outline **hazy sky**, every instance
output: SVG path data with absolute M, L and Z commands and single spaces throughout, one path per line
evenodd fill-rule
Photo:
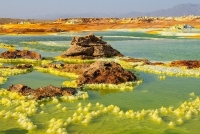
M 0 18 L 4 17 L 21 18 L 30 18 L 44 15 L 57 14 L 70 14 L 75 13 L 73 14 L 90 13 L 125 13 L 133 11 L 143 12 L 147 12 L 161 9 L 165 9 L 173 7 L 174 5 L 188 3 L 196 4 L 200 4 L 200 0 L 0 0 Z

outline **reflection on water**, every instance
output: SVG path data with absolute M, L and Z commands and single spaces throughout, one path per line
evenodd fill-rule
M 185 101 L 193 101 L 198 96 L 200 96 L 200 79 L 198 78 L 181 77 L 167 76 L 165 81 L 161 81 L 157 75 L 141 72 L 137 72 L 144 81 L 141 85 L 135 87 L 133 91 L 110 93 L 106 93 L 102 94 L 98 91 L 88 91 L 89 99 L 71 103 L 69 102 L 60 102 L 62 106 L 67 108 L 67 110 L 64 114 L 63 111 L 56 108 L 56 104 L 50 103 L 46 103 L 43 108 L 39 107 L 38 112 L 29 118 L 39 127 L 31 133 L 44 133 L 48 129 L 49 121 L 53 118 L 65 120 L 72 116 L 77 109 L 77 105 L 81 102 L 83 109 L 88 103 L 92 103 L 91 111 L 97 109 L 95 105 L 99 103 L 105 106 L 113 105 L 118 107 L 125 112 L 132 109 L 134 112 L 151 109 L 152 110 L 160 109 L 162 107 L 174 107 L 174 109 L 178 108 Z M 151 35 L 139 32 L 130 32 L 117 31 L 113 32 L 98 32 L 94 34 L 104 36 L 103 39 L 120 51 L 123 55 L 139 58 L 144 58 L 155 61 L 167 61 L 185 59 L 198 60 L 200 59 L 199 50 L 200 49 L 199 40 L 193 39 L 179 39 L 175 37 L 167 37 L 156 35 Z M 168 114 L 162 117 L 163 122 L 160 124 L 153 122 L 146 114 L 145 119 L 138 120 L 126 118 L 126 116 L 117 116 L 110 113 L 106 113 L 93 119 L 88 126 L 77 123 L 72 124 L 66 127 L 68 133 L 146 133 L 159 133 L 168 134 L 175 133 L 179 134 L 190 133 L 199 133 L 199 124 L 200 116 L 192 114 L 192 118 L 188 120 L 184 119 L 184 123 L 181 125 L 177 125 L 175 116 Z M 72 33 L 56 35 L 40 36 L 0 36 L 0 42 L 14 45 L 18 49 L 24 49 L 24 47 L 28 47 L 28 49 L 39 52 L 42 56 L 49 57 L 57 56 L 64 52 L 69 47 L 72 36 L 77 35 L 86 35 L 90 32 L 86 32 L 82 33 Z M 7 88 L 12 84 L 22 83 L 31 87 L 32 89 L 51 84 L 55 86 L 62 86 L 62 82 L 68 80 L 67 78 L 55 76 L 49 74 L 33 71 L 32 73 L 9 77 L 9 80 L 3 85 L 0 87 Z M 21 129 L 16 120 L 10 119 L 4 119 L 1 117 L 0 122 L 1 124 L 0 129 L 2 133 L 11 133 L 15 130 L 15 133 L 25 133 L 28 131 Z M 168 124 L 172 121 L 176 123 L 175 127 L 171 129 Z M 0 111 L 11 109 L 1 105 L 0 105 Z M 26 42 L 31 42 L 36 40 L 36 44 L 23 43 Z M 196 96 L 189 96 L 193 91 Z M 39 113 L 44 110 L 44 115 Z M 0 49 L 0 52 L 4 51 L 6 49 Z

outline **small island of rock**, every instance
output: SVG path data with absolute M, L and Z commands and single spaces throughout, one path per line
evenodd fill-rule
M 84 71 L 78 78 L 76 81 L 78 85 L 89 84 L 100 84 L 104 83 L 109 84 L 118 84 L 136 80 L 136 77 L 132 72 L 124 70 L 121 66 L 120 64 L 113 62 L 98 61 L 92 64 L 86 69 Z
M 21 50 L 23 51 L 19 50 L 9 50 L 7 51 L 6 51 L 0 54 L 0 58 L 9 59 L 25 58 L 30 59 L 35 59 L 40 60 L 41 59 L 41 55 L 39 53 L 30 51 L 28 50 Z
M 119 56 L 123 56 L 120 52 L 115 49 L 112 48 L 111 45 L 107 44 L 108 43 L 104 41 L 103 42 L 102 37 L 97 37 L 93 34 L 90 34 L 84 37 L 73 37 L 71 43 L 72 46 L 65 52 L 60 56 L 64 58 L 67 57 L 78 57 L 82 59 L 88 59 L 97 58 L 106 57 Z

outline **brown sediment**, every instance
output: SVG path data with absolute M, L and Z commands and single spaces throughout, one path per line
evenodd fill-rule
M 32 98 L 36 99 L 40 99 L 48 97 L 61 96 L 69 96 L 74 95 L 78 92 L 77 91 L 75 88 L 67 87 L 55 87 L 51 85 L 45 87 L 41 87 L 36 89 L 32 89 L 29 87 L 21 84 L 17 84 L 15 85 L 11 85 L 8 89 L 8 91 L 15 92 L 16 92 L 24 96 L 32 96 Z
M 123 61 L 128 62 L 143 62 L 142 66 L 143 65 L 166 65 L 162 62 L 151 62 L 147 59 L 143 59 L 133 58 L 129 58 L 127 59 L 122 59 Z
M 21 50 L 23 51 L 19 50 L 9 50 L 7 51 L 6 51 L 0 54 L 0 58 L 9 59 L 23 58 L 32 59 L 37 59 L 37 60 L 41 59 L 41 55 L 39 53 L 30 51 L 28 50 Z
M 200 60 L 181 60 L 173 61 L 169 63 L 165 64 L 167 63 L 159 62 L 150 62 L 149 60 L 145 59 L 129 58 L 127 59 L 120 59 L 126 62 L 140 62 L 144 63 L 141 65 L 160 65 L 174 67 L 187 67 L 187 69 L 200 68 Z
M 148 59 L 144 59 L 132 58 L 131 57 L 127 59 L 120 59 L 127 62 L 148 62 Z
M 4 69 L 2 68 L 9 69 L 7 68 L 14 69 L 31 69 L 33 66 L 30 64 L 19 64 L 15 66 L 0 66 L 0 69 Z
M 198 68 L 200 68 L 200 60 L 179 60 L 177 61 L 173 61 L 169 63 L 169 66 L 172 67 L 178 67 L 185 66 L 189 69 Z
M 85 60 L 94 59 L 94 57 L 85 55 L 81 55 L 71 56 L 66 56 L 62 54 L 61 57 L 62 58 L 67 58 L 71 59 L 69 58 L 76 59 L 80 59 L 84 60 L 85 58 Z
M 34 67 L 30 64 L 21 64 L 14 66 L 10 67 L 10 68 L 15 69 L 28 69 Z
M 148 62 L 144 62 L 143 65 L 166 65 L 162 62 L 154 62 L 146 61 Z
M 50 64 L 43 67 L 46 68 L 52 68 L 57 69 L 62 72 L 67 72 L 79 74 L 82 74 L 86 68 L 87 69 L 90 65 L 91 64 L 66 64 L 58 63 L 56 64 Z

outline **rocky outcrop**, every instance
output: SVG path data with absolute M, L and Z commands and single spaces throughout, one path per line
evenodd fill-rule
M 65 57 L 74 56 L 72 57 L 80 56 L 84 58 L 93 58 L 106 57 L 119 56 L 123 56 L 120 52 L 115 49 L 112 48 L 111 45 L 107 44 L 108 43 L 104 41 L 103 42 L 102 37 L 97 37 L 93 35 L 95 34 L 89 34 L 88 36 L 82 37 L 73 37 L 71 43 L 72 46 L 65 52 L 60 56 Z
M 169 63 L 169 66 L 173 66 L 171 67 L 175 66 L 176 67 L 185 66 L 189 69 L 198 68 L 200 68 L 200 60 L 181 60 L 177 61 L 171 61 L 173 62 Z
M 0 58 L 11 59 L 22 58 L 33 59 L 37 59 L 37 60 L 41 59 L 41 55 L 38 53 L 26 50 L 20 51 L 22 50 L 9 50 L 7 51 L 6 51 L 0 54 Z
M 39 88 L 35 90 L 35 95 L 36 99 L 46 98 L 47 97 L 60 96 L 64 96 L 73 95 L 77 93 L 77 90 L 75 88 L 65 87 L 60 87 L 62 88 L 58 87 L 55 87 L 51 85 L 48 86 Z
M 132 72 L 124 70 L 120 65 L 120 64 L 114 62 L 110 62 L 98 61 L 89 66 L 85 71 L 84 69 L 84 73 L 80 75 L 76 81 L 79 86 L 83 85 L 84 84 L 98 84 L 102 83 L 113 84 L 118 84 L 130 81 L 132 81 L 136 80 L 136 77 Z
M 55 87 L 51 85 L 45 87 L 41 87 L 37 89 L 34 89 L 36 90 L 30 88 L 30 87 L 20 84 L 15 84 L 17 85 L 11 85 L 8 90 L 8 91 L 15 92 L 19 93 L 25 96 L 31 95 L 35 99 L 40 99 L 48 97 L 59 96 L 66 96 L 73 95 L 77 93 L 77 90 L 75 88 L 67 87 Z
M 11 85 L 8 90 L 9 91 L 16 92 L 21 94 L 25 96 L 32 95 L 34 94 L 34 90 L 27 86 L 21 84 L 17 84 L 15 85 Z

